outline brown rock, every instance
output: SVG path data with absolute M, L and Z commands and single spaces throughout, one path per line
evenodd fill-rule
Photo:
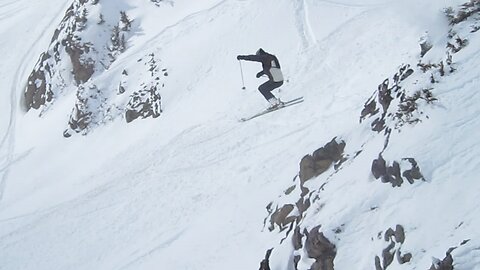
M 384 270 L 381 265 L 380 258 L 377 256 L 375 256 L 375 266 L 376 270 Z
M 336 255 L 336 247 L 326 238 L 322 232 L 318 232 L 321 226 L 317 226 L 310 231 L 307 235 L 307 238 L 305 242 L 305 249 L 308 257 L 315 259 L 315 263 L 311 266 L 310 270 L 334 270 L 334 259 Z
M 394 258 L 394 254 L 392 250 L 394 248 L 395 244 L 392 240 L 391 243 L 384 249 L 382 253 L 383 261 L 383 268 L 385 269 L 392 263 Z
M 302 159 L 300 163 L 300 171 L 299 175 L 301 183 L 303 183 L 308 180 L 314 177 L 315 175 L 315 167 L 314 163 L 315 163 L 313 156 L 309 155 L 305 155 Z
M 394 236 L 397 243 L 401 243 L 403 244 L 405 240 L 405 232 L 403 226 L 397 224 Z
M 292 236 L 292 243 L 294 247 L 295 250 L 299 250 L 299 249 L 303 248 L 302 240 L 303 236 L 300 231 L 300 227 L 298 226 L 297 226 L 294 231 L 294 234 Z
M 373 160 L 372 164 L 371 171 L 375 178 L 377 179 L 385 175 L 386 175 L 386 162 L 383 158 L 381 154 L 379 154 L 379 156 L 377 159 Z
M 271 216 L 271 223 L 273 228 L 273 224 L 277 224 L 282 229 L 285 225 L 290 223 L 294 221 L 296 217 L 288 217 L 291 212 L 293 211 L 294 207 L 294 206 L 290 204 L 286 204 L 288 205 L 285 205 L 281 208 L 276 210 Z

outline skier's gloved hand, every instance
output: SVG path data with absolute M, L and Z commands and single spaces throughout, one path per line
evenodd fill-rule
M 243 60 L 244 58 L 244 56 L 240 55 L 238 55 L 237 58 L 237 60 Z

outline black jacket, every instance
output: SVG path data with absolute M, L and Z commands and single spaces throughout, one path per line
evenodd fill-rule
M 280 64 L 276 56 L 271 54 L 265 53 L 266 54 L 254 55 L 243 55 L 239 56 L 239 59 L 249 61 L 261 62 L 263 70 L 257 74 L 257 78 L 261 77 L 264 74 L 268 76 L 270 81 L 279 82 L 283 82 L 283 73 L 282 75 Z

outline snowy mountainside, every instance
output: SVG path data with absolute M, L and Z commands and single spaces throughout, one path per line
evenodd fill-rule
M 264 269 L 386 269 L 480 269 L 478 199 L 479 149 L 475 134 L 479 132 L 478 104 L 480 29 L 480 1 L 448 1 L 402 2 L 363 0 L 338 1 L 244 0 L 157 1 L 137 0 L 50 0 L 32 4 L 0 0 L 0 30 L 12 38 L 0 43 L 6 62 L 1 68 L 1 83 L 10 87 L 3 102 L 0 183 L 0 269 L 251 269 L 260 266 Z M 260 46 L 278 56 L 287 81 L 275 94 L 285 100 L 304 95 L 305 102 L 241 124 L 238 120 L 267 106 L 255 87 L 264 80 L 253 78 L 260 65 L 242 61 L 246 90 L 242 90 L 237 54 L 254 53 Z M 22 38 L 17 54 L 6 50 Z M 26 16 L 37 18 L 37 24 L 25 20 Z

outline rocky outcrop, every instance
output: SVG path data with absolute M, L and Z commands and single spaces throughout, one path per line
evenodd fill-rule
M 430 270 L 452 270 L 454 269 L 453 264 L 453 258 L 452 256 L 448 251 L 444 259 L 443 260 L 439 260 L 433 263 L 429 269 Z
M 311 205 L 312 200 L 309 195 L 310 191 L 305 185 L 305 182 L 314 178 L 329 170 L 333 166 L 336 170 L 345 160 L 344 151 L 346 144 L 344 141 L 333 138 L 332 140 L 312 153 L 303 157 L 299 165 L 300 169 L 299 173 L 294 179 L 297 184 L 289 188 L 285 193 L 286 196 L 294 197 L 292 203 L 274 206 L 271 204 L 267 207 L 270 223 L 269 230 L 272 231 L 277 227 L 282 231 L 295 222 L 299 223 L 304 213 Z M 295 190 L 299 190 L 299 197 L 295 197 L 291 194 Z
M 455 25 L 460 23 L 466 20 L 472 16 L 473 15 L 480 13 L 480 1 L 476 0 L 469 0 L 471 1 L 465 3 L 456 11 L 452 8 L 451 7 L 446 9 L 445 13 L 448 18 L 451 25 Z M 472 32 L 476 32 L 475 29 L 472 29 Z
M 315 259 L 315 263 L 312 265 L 311 270 L 334 270 L 334 261 L 336 254 L 336 249 L 335 245 L 330 242 L 324 235 L 320 230 L 320 226 L 317 226 L 310 231 L 306 236 L 305 247 L 306 252 L 310 258 Z
M 342 232 L 347 232 L 359 235 L 357 223 L 349 223 L 350 216 L 358 214 L 364 219 L 396 220 L 404 215 L 395 215 L 390 209 L 380 215 L 383 200 L 395 203 L 408 196 L 401 190 L 392 197 L 385 193 L 371 197 L 372 193 L 367 194 L 365 200 L 358 194 L 357 207 L 352 207 L 352 212 L 346 211 L 343 204 L 338 208 L 332 207 L 335 196 L 348 196 L 348 194 L 330 193 L 328 197 L 322 198 L 326 192 L 352 190 L 336 181 L 335 176 L 355 177 L 355 170 L 341 175 L 341 170 L 352 164 L 359 165 L 354 161 L 362 152 L 372 156 L 358 158 L 372 160 L 370 170 L 374 178 L 398 188 L 407 184 L 417 184 L 426 180 L 421 170 L 422 160 L 411 157 L 394 156 L 391 145 L 399 141 L 396 137 L 408 126 L 413 127 L 429 119 L 428 113 L 433 110 L 438 102 L 435 93 L 435 87 L 453 73 L 460 69 L 454 61 L 455 54 L 468 47 L 470 34 L 480 31 L 478 21 L 480 10 L 480 1 L 472 0 L 457 11 L 452 11 L 449 42 L 440 48 L 435 48 L 428 38 L 421 40 L 418 64 L 403 64 L 392 77 L 387 78 L 380 83 L 372 96 L 365 103 L 360 116 L 360 122 L 373 131 L 352 156 L 344 154 L 345 143 L 335 139 L 313 153 L 303 157 L 300 163 L 300 173 L 293 179 L 295 184 L 287 189 L 280 199 L 281 203 L 271 203 L 268 207 L 270 222 L 270 231 L 277 229 L 286 236 L 279 243 L 293 246 L 293 252 L 284 268 L 300 270 L 333 269 L 337 251 L 345 260 L 348 249 L 342 250 L 353 239 Z M 421 243 L 408 238 L 408 229 L 417 230 L 420 225 L 408 218 L 408 226 L 399 224 L 378 233 L 377 237 L 370 236 L 373 246 L 367 241 L 360 243 L 368 248 L 378 247 L 377 253 L 369 258 L 370 267 L 379 270 L 403 268 L 428 268 L 430 263 L 419 265 L 419 261 L 425 262 L 424 257 L 429 255 L 426 247 L 412 246 L 412 242 Z M 469 253 L 479 249 L 477 242 L 468 247 L 464 247 L 456 253 L 451 248 L 443 259 L 434 259 L 429 270 L 449 270 L 458 265 L 466 269 L 471 269 L 478 264 Z M 318 226 L 310 231 L 311 225 L 320 223 L 324 226 Z M 329 189 L 330 183 L 338 189 Z M 333 214 L 332 219 L 323 213 Z M 376 152 L 376 147 L 384 147 Z M 463 229 L 462 234 L 469 230 Z M 374 222 L 367 222 L 368 226 Z
M 259 270 L 270 270 L 270 266 L 269 259 L 273 249 L 272 247 L 271 249 L 267 250 L 265 256 L 265 257 L 260 263 L 260 265 Z
M 106 102 L 107 98 L 102 95 L 105 93 L 94 84 L 83 84 L 78 87 L 75 106 L 72 110 L 68 124 L 68 128 L 63 133 L 64 137 L 70 137 L 74 133 L 78 133 L 87 134 L 90 128 L 94 124 L 98 124 L 105 120 L 107 110 L 104 108 L 107 106 Z
M 125 118 L 128 123 L 140 117 L 143 118 L 151 117 L 155 118 L 159 117 L 162 111 L 160 89 L 165 86 L 161 78 L 169 76 L 166 68 L 161 69 L 158 62 L 153 53 L 148 56 L 149 60 L 145 64 L 151 80 L 147 83 L 142 84 L 142 89 L 133 93 L 130 97 L 127 106 L 126 104 Z
M 403 65 L 395 75 L 391 79 L 389 78 L 385 79 L 378 87 L 374 94 L 364 105 L 360 118 L 360 122 L 361 122 L 369 118 L 373 119 L 370 124 L 373 131 L 380 132 L 386 130 L 389 124 L 387 120 L 402 117 L 402 110 L 391 107 L 393 101 L 395 100 L 401 104 L 407 102 L 408 102 L 409 97 L 403 89 L 401 83 L 411 76 L 415 71 L 408 65 Z
M 50 65 L 47 64 L 47 60 L 51 58 L 51 55 L 47 53 L 43 53 L 40 57 L 39 61 L 37 64 L 37 69 L 33 70 L 28 79 L 27 86 L 25 92 L 25 103 L 27 108 L 31 108 L 38 109 L 47 102 L 51 102 L 53 98 L 52 84 L 48 82 L 47 77 L 50 78 L 52 75 L 52 71 Z
M 48 50 L 42 54 L 28 79 L 27 86 L 25 90 L 25 104 L 28 109 L 39 109 L 47 105 L 54 100 L 55 97 L 71 84 L 79 85 L 89 80 L 96 70 L 100 58 L 102 57 L 100 48 L 95 48 L 95 44 L 83 39 L 82 36 L 87 31 L 87 27 L 89 20 L 89 11 L 97 3 L 86 0 L 75 0 L 66 12 L 64 17 L 59 26 L 55 31 Z M 73 81 L 70 81 L 69 77 L 73 77 Z
M 390 165 L 387 165 L 387 163 L 382 156 L 382 154 L 379 154 L 378 158 L 372 161 L 371 171 L 375 179 L 380 179 L 384 183 L 388 183 L 392 184 L 392 187 L 400 187 L 404 182 L 405 177 L 409 183 L 413 184 L 415 180 L 420 180 L 425 181 L 425 180 L 415 159 L 411 158 L 402 158 L 402 167 L 399 162 L 395 161 Z M 405 168 L 406 165 L 408 169 L 402 169 L 401 167 Z
M 300 163 L 300 168 L 299 177 L 302 184 L 308 180 L 313 178 L 321 174 L 330 168 L 331 165 L 335 163 L 338 165 L 342 160 L 342 155 L 346 144 L 343 141 L 337 142 L 335 138 L 324 146 L 314 151 L 312 155 L 307 155 L 303 157 Z
M 430 270 L 451 270 L 455 269 L 454 266 L 454 261 L 452 253 L 457 249 L 460 248 L 470 242 L 470 239 L 466 239 L 468 240 L 463 240 L 460 244 L 460 245 L 452 247 L 448 249 L 444 258 L 445 259 L 441 259 L 433 258 L 432 266 L 428 269 Z M 476 248 L 470 247 L 460 253 L 466 253 L 473 250 L 478 250 L 478 248 Z M 463 223 L 463 222 L 459 225 L 460 227 Z
M 305 256 L 316 261 L 310 266 L 310 270 L 334 270 L 334 261 L 337 252 L 336 247 L 320 230 L 322 225 L 319 225 L 308 231 L 305 228 L 301 234 L 300 227 L 297 227 L 292 238 L 293 244 L 295 250 L 294 263 L 294 269 L 298 270 L 298 262 Z
M 130 18 L 127 11 L 119 9 L 125 6 L 119 4 L 117 10 L 105 10 L 98 0 L 74 0 L 53 36 L 48 50 L 42 54 L 29 77 L 24 96 L 25 104 L 28 109 L 40 109 L 40 115 L 68 91 L 76 91 L 76 98 L 64 136 L 68 137 L 76 133 L 86 134 L 94 127 L 120 117 L 125 117 L 126 121 L 130 122 L 137 118 L 158 117 L 161 112 L 161 90 L 165 85 L 165 78 L 168 74 L 165 68 L 160 68 L 159 61 L 152 52 L 135 63 L 124 67 L 122 74 L 113 75 L 109 68 L 123 52 L 127 50 L 129 37 L 133 34 L 138 25 L 134 20 Z M 117 90 L 111 87 L 112 83 L 118 86 Z
M 394 263 L 394 259 L 396 256 L 398 264 L 404 264 L 412 260 L 412 254 L 410 253 L 403 254 L 401 248 L 402 250 L 402 245 L 406 240 L 404 227 L 400 225 L 396 225 L 395 230 L 391 228 L 387 229 L 383 236 L 383 240 L 388 243 L 386 247 L 382 251 L 381 256 L 376 256 L 374 261 L 375 269 L 378 270 L 387 270 L 390 265 Z
M 128 123 L 140 117 L 143 118 L 151 117 L 155 118 L 159 116 L 162 111 L 161 108 L 161 98 L 157 86 L 153 86 L 149 88 L 145 88 L 140 91 L 133 93 L 126 107 L 125 119 Z
M 371 171 L 374 177 L 385 183 L 389 183 L 394 187 L 400 187 L 406 180 L 411 184 L 418 180 L 425 180 L 415 159 L 410 157 L 398 159 L 389 164 L 382 157 L 388 147 L 392 136 L 396 136 L 406 125 L 411 126 L 429 119 L 428 113 L 438 101 L 434 94 L 436 85 L 458 69 L 453 59 L 454 55 L 468 46 L 468 36 L 476 31 L 465 32 L 466 27 L 460 24 L 469 24 L 470 17 L 478 13 L 479 4 L 477 0 L 465 4 L 457 11 L 450 9 L 446 11 L 451 24 L 446 45 L 440 50 L 445 50 L 445 57 L 433 58 L 428 53 L 434 48 L 427 35 L 420 40 L 421 53 L 418 62 L 415 67 L 404 63 L 393 76 L 384 80 L 373 94 L 365 103 L 360 115 L 360 123 L 365 122 L 369 124 L 371 130 L 377 133 L 382 133 L 385 137 L 385 143 L 377 158 L 372 161 Z
M 435 84 L 439 82 L 444 77 L 456 71 L 453 55 L 465 48 L 469 44 L 467 36 L 479 30 L 478 24 L 473 23 L 469 32 L 464 31 L 467 27 L 458 26 L 473 17 L 480 12 L 480 5 L 478 1 L 473 0 L 461 6 L 459 10 L 455 10 L 451 8 L 445 11 L 451 25 L 448 36 L 448 40 L 445 45 L 446 49 L 444 58 L 434 61 L 430 58 L 425 58 L 433 47 L 425 35 L 420 41 L 420 58 L 416 66 L 412 66 L 408 64 L 402 65 L 396 73 L 390 78 L 385 79 L 374 93 L 365 103 L 360 116 L 360 123 L 371 118 L 370 125 L 372 130 L 378 132 L 399 129 L 406 124 L 416 124 L 428 118 L 422 107 L 433 104 L 437 99 L 434 95 Z M 415 81 L 415 83 L 408 83 L 408 77 Z M 427 77 L 422 75 L 426 73 L 430 74 Z

